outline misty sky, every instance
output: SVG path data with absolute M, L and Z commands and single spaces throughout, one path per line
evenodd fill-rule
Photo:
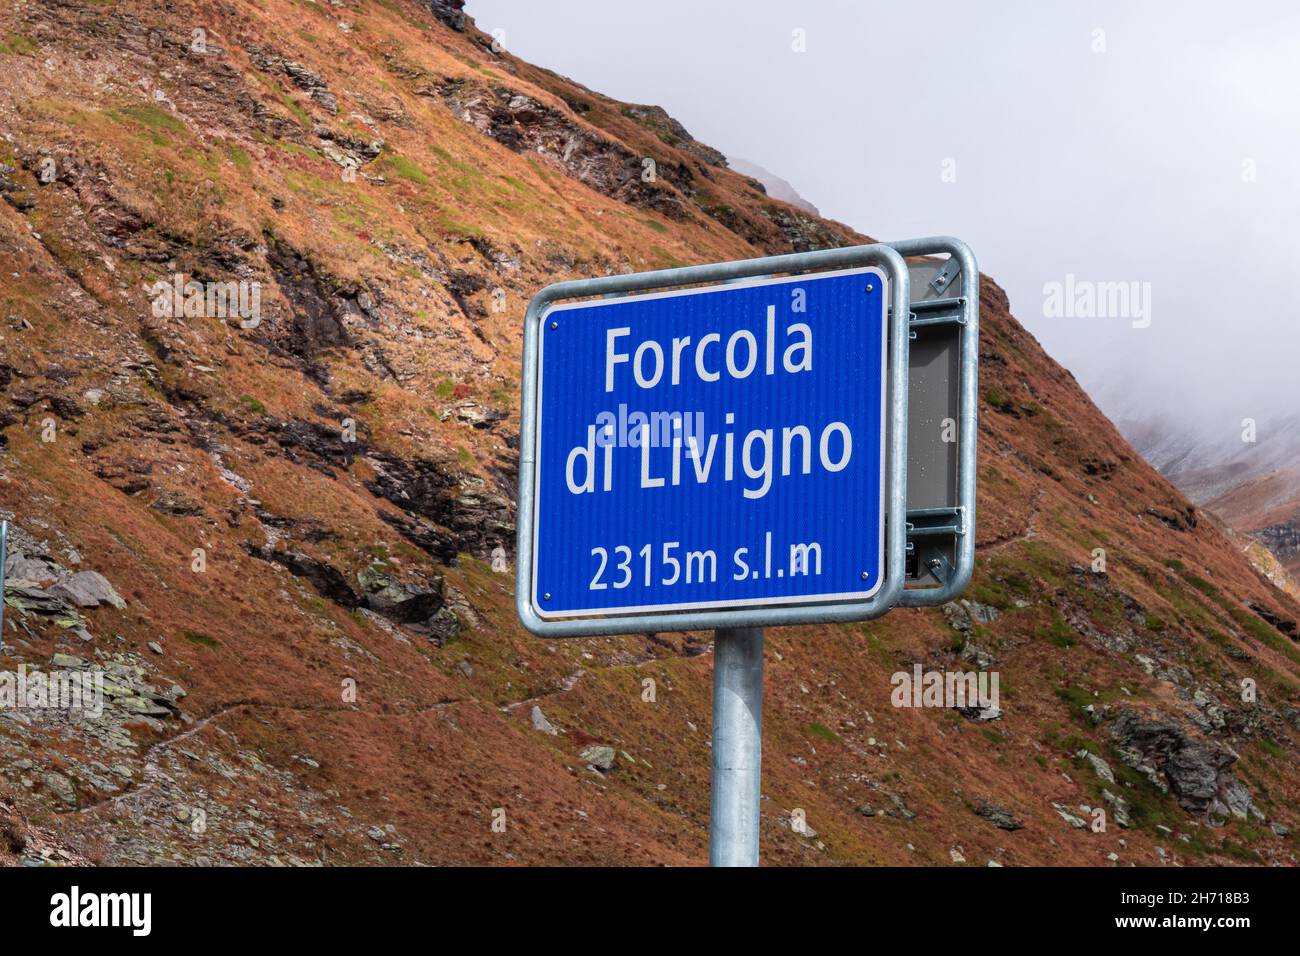
M 1085 386 L 1113 418 L 1166 416 L 1195 428 L 1222 428 L 1235 442 L 1241 417 L 1267 418 L 1297 408 L 1300 337 L 1296 332 L 1300 215 L 1300 3 L 971 2 L 881 3 L 844 0 L 656 0 L 652 3 L 599 0 L 470 0 L 466 10 L 516 54 L 621 100 L 662 105 L 703 142 L 757 163 L 789 181 L 824 213 L 880 240 L 948 233 L 968 241 L 984 269 L 1008 291 L 1014 313 Z M 1067 317 L 1046 315 L 1044 286 L 1072 274 L 1080 281 L 1150 283 L 1149 327 L 1143 317 Z M 803 31 L 806 52 L 795 52 L 796 30 Z

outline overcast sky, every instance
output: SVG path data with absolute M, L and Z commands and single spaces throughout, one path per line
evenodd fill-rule
M 1237 436 L 1239 421 L 1300 406 L 1300 336 L 1297 332 L 1300 216 L 1300 4 L 1292 2 L 978 2 L 880 3 L 863 0 L 627 0 L 470 0 L 466 10 L 516 54 L 621 100 L 662 105 L 700 140 L 785 177 L 826 215 L 882 240 L 947 233 L 968 241 L 985 270 L 1008 291 L 1014 313 L 1115 418 L 1163 416 Z M 1149 283 L 1125 316 L 1053 315 L 1045 285 L 1079 281 Z

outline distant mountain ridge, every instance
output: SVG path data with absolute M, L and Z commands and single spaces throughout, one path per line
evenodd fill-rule
M 728 165 L 737 172 L 757 180 L 763 185 L 769 195 L 776 199 L 789 203 L 815 216 L 820 216 L 820 212 L 816 206 L 802 197 L 792 184 L 761 166 L 739 157 L 728 157 Z
M 1140 454 L 1192 499 L 1235 529 L 1258 538 L 1293 575 L 1300 574 L 1300 413 L 1283 413 L 1256 421 L 1227 422 L 1214 438 L 1190 432 L 1186 424 L 1167 418 L 1120 422 L 1120 427 Z

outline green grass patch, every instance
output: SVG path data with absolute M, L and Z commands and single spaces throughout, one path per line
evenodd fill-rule
M 1068 648 L 1074 646 L 1077 640 L 1077 635 L 1075 631 L 1065 620 L 1058 609 L 1052 607 L 1051 612 L 1051 619 L 1048 626 L 1041 633 L 1053 644 L 1059 647 Z
M 999 610 L 1008 610 L 1012 605 L 1012 601 L 1006 589 L 996 582 L 983 578 L 973 581 L 966 593 L 969 598 L 979 603 L 993 607 Z
M 840 742 L 841 738 L 834 732 L 820 723 L 812 722 L 807 725 L 806 730 L 809 734 L 831 741 Z
M 235 166 L 241 170 L 246 170 L 250 168 L 252 164 L 252 159 L 249 153 L 240 147 L 232 145 L 227 147 L 225 151 L 227 157 Z
M 32 38 L 19 34 L 11 34 L 4 42 L 0 43 L 0 54 L 17 55 L 29 55 L 35 53 L 38 49 L 38 45 Z
M 1084 688 L 1076 686 L 1056 688 L 1056 695 L 1068 704 L 1073 714 L 1081 719 L 1086 718 L 1085 707 L 1089 705 L 1095 705 L 1099 698 L 1095 697 L 1092 692 Z
M 185 639 L 193 643 L 212 649 L 218 649 L 221 645 L 220 641 L 204 633 L 185 630 L 181 632 L 181 636 Z
M 162 109 L 149 104 L 127 107 L 121 110 L 120 114 L 149 129 L 179 134 L 185 132 L 185 126 L 179 119 Z
M 282 94 L 281 101 L 299 123 L 306 128 L 312 125 L 310 114 L 304 109 L 288 95 Z
M 239 398 L 240 403 L 256 414 L 262 415 L 266 414 L 266 408 L 258 399 L 245 395 Z
M 397 176 L 422 185 L 427 185 L 431 182 L 428 177 L 420 167 L 407 158 L 397 154 L 393 154 L 384 161 L 385 167 Z

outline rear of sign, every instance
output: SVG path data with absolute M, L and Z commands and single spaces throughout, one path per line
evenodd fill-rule
M 878 593 L 885 574 L 886 280 L 881 268 L 869 267 L 554 305 L 540 324 L 531 587 L 531 607 L 542 619 L 860 601 Z

